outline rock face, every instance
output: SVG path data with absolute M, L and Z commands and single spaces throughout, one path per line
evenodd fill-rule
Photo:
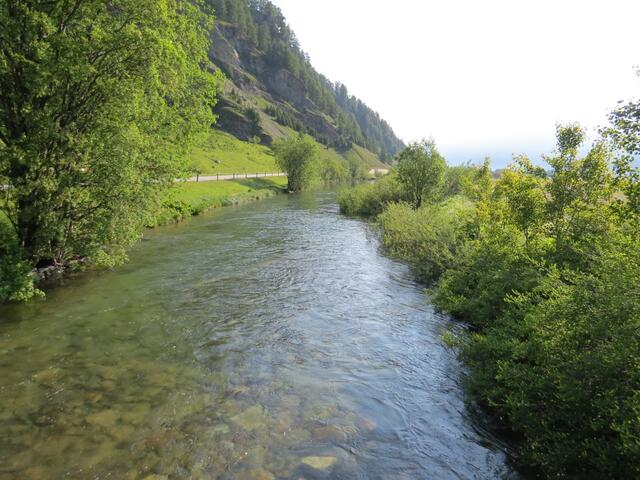
M 283 111 L 315 136 L 324 138 L 328 142 L 336 141 L 340 134 L 330 117 L 322 113 L 310 98 L 303 82 L 290 71 L 270 65 L 265 58 L 265 54 L 255 49 L 250 42 L 239 33 L 237 28 L 230 24 L 218 23 L 212 36 L 212 44 L 209 54 L 211 61 L 226 75 L 232 85 L 226 89 L 215 109 L 218 120 L 218 127 L 242 140 L 249 140 L 257 136 L 261 138 L 262 143 L 270 144 L 273 138 L 243 112 L 243 107 L 235 103 L 229 90 L 251 97 L 260 97 L 270 104 Z

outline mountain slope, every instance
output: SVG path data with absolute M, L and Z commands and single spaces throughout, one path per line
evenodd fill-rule
M 208 4 L 214 9 L 217 20 L 209 56 L 214 69 L 221 69 L 228 79 L 216 109 L 218 116 L 218 128 L 243 140 L 253 140 L 268 145 L 275 139 L 286 135 L 289 129 L 309 134 L 322 144 L 343 153 L 353 150 L 354 144 L 372 152 L 377 159 L 369 163 L 372 169 L 380 167 L 378 160 L 389 161 L 404 145 L 396 136 L 387 122 L 360 100 L 349 95 L 345 85 L 332 83 L 313 68 L 307 55 L 303 52 L 280 10 L 268 0 L 208 0 Z

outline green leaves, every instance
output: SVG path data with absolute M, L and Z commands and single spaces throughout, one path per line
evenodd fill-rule
M 397 171 L 398 179 L 405 189 L 414 207 L 420 207 L 424 201 L 431 203 L 436 200 L 442 186 L 446 165 L 444 159 L 437 150 L 433 140 L 423 140 L 422 142 L 412 144 L 399 154 L 397 158 Z
M 276 155 L 276 160 L 280 169 L 288 173 L 288 190 L 291 192 L 298 192 L 303 190 L 308 187 L 314 175 L 318 153 L 316 143 L 310 138 L 300 133 L 297 137 L 281 140 L 275 143 L 273 148 Z
M 66 2 L 33 2 L 22 0 L 0 4 L 0 44 L 0 137 L 5 146 L 0 148 L 0 173 L 12 186 L 8 200 L 2 207 L 14 225 L 19 244 L 32 264 L 65 264 L 82 257 L 106 265 L 113 264 L 107 257 L 122 261 L 125 247 L 139 237 L 146 218 L 159 204 L 163 188 L 185 172 L 184 153 L 195 138 L 207 131 L 214 121 L 211 111 L 221 78 L 204 70 L 207 60 L 211 19 L 202 14 L 196 3 L 180 0 L 133 0 Z
M 431 298 L 437 308 L 470 323 L 474 331 L 457 343 L 471 374 L 465 379 L 471 393 L 525 438 L 517 458 L 523 465 L 534 466 L 551 478 L 640 478 L 640 261 L 640 235 L 634 212 L 639 173 L 628 153 L 619 158 L 611 170 L 613 154 L 608 145 L 598 141 L 583 158 L 579 153 L 585 133 L 578 125 L 558 126 L 558 152 L 545 158 L 554 170 L 549 174 L 525 157 L 517 157 L 495 182 L 490 178 L 488 162 L 482 168 L 458 167 L 446 171 L 445 193 L 466 194 L 467 200 L 454 196 L 438 202 L 438 156 L 432 143 L 412 145 L 399 158 L 395 198 L 410 198 L 411 204 L 390 202 L 383 183 L 358 187 L 340 195 L 342 211 L 378 214 L 384 243 L 392 255 L 409 262 L 422 280 L 437 283 Z M 636 126 L 631 121 L 616 126 L 619 145 L 633 145 Z M 390 175 L 387 186 L 395 179 Z

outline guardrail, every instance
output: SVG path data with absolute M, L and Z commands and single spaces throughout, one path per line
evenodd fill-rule
M 277 172 L 275 173 L 239 173 L 227 174 L 205 175 L 199 175 L 187 179 L 188 182 L 201 182 L 230 180 L 243 179 L 259 178 L 276 177 L 285 177 L 289 174 L 282 172 Z

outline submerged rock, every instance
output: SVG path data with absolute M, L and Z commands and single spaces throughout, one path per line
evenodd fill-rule
M 259 405 L 255 405 L 232 417 L 230 420 L 242 428 L 249 431 L 253 431 L 265 428 L 269 420 L 269 416 L 263 406 Z
M 64 376 L 64 372 L 59 368 L 55 367 L 51 367 L 40 371 L 33 375 L 32 376 L 32 380 L 42 385 L 47 386 L 52 386 L 59 382 Z
M 261 468 L 256 468 L 258 469 L 253 469 L 242 472 L 241 478 L 245 480 L 275 480 L 275 476 L 271 473 Z
M 377 427 L 377 425 L 375 421 L 365 417 L 360 417 L 357 421 L 357 427 L 362 431 L 366 432 L 370 432 L 374 431 Z
M 119 418 L 119 414 L 114 410 L 104 410 L 97 413 L 91 414 L 86 417 L 87 422 L 90 424 L 105 428 L 113 427 L 116 423 Z
M 302 459 L 302 463 L 315 469 L 324 471 L 330 469 L 337 461 L 337 457 L 327 456 L 309 456 Z
M 328 425 L 330 426 L 325 426 L 314 429 L 312 434 L 314 439 L 320 441 L 328 441 L 336 443 L 341 443 L 347 441 L 348 435 L 344 430 L 337 426 L 333 425 Z

